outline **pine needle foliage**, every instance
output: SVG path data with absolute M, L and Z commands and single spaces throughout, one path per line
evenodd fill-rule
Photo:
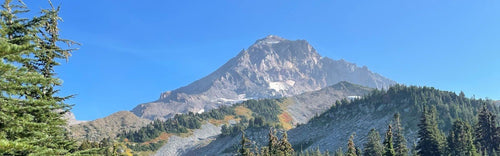
M 0 11 L 0 105 L 0 153 L 10 155 L 25 155 L 29 154 L 48 155 L 59 155 L 69 153 L 74 147 L 74 141 L 68 138 L 68 133 L 64 127 L 66 122 L 62 115 L 70 110 L 71 106 L 63 102 L 72 96 L 63 97 L 55 96 L 62 83 L 56 76 L 54 67 L 59 65 L 58 59 L 62 57 L 67 58 L 72 50 L 60 48 L 57 43 L 62 41 L 71 42 L 67 40 L 59 39 L 58 23 L 61 19 L 59 15 L 59 8 L 54 8 L 50 2 L 52 9 L 43 9 L 41 16 L 32 18 L 22 18 L 21 14 L 29 12 L 26 5 L 20 0 L 15 1 L 5 0 Z
M 368 134 L 368 139 L 364 146 L 363 156 L 382 156 L 384 148 L 381 143 L 381 139 L 379 134 L 375 129 L 371 129 L 369 133 Z

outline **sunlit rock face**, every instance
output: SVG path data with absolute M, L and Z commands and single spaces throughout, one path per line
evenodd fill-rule
M 221 67 L 209 75 L 186 86 L 175 90 L 162 93 L 159 99 L 153 102 L 141 104 L 134 108 L 132 112 L 141 117 L 152 119 L 165 119 L 179 113 L 206 111 L 224 105 L 229 105 L 249 99 L 280 97 L 290 96 L 320 89 L 337 83 L 341 81 L 345 81 L 373 88 L 386 88 L 396 83 L 378 74 L 372 72 L 365 67 L 358 67 L 354 64 L 343 60 L 335 60 L 325 57 L 321 57 L 315 49 L 305 40 L 299 40 L 291 41 L 274 35 L 270 35 L 262 39 L 257 40 L 253 45 L 242 51 L 235 57 L 231 59 Z

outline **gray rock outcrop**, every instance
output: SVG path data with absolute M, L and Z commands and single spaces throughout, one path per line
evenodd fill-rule
M 162 93 L 158 100 L 148 103 L 140 104 L 131 111 L 138 116 L 150 119 L 167 119 L 178 113 L 195 112 L 201 112 L 215 108 L 224 105 L 229 105 L 249 99 L 277 97 L 286 97 L 320 89 L 332 85 L 341 81 L 345 81 L 373 88 L 386 88 L 396 83 L 378 74 L 372 72 L 365 67 L 358 67 L 354 64 L 343 60 L 335 60 L 325 57 L 321 57 L 313 47 L 306 40 L 299 40 L 293 41 L 284 39 L 277 36 L 270 35 L 265 38 L 258 40 L 246 50 L 242 50 L 238 55 L 230 60 L 217 70 L 209 75 L 186 86 L 175 90 Z

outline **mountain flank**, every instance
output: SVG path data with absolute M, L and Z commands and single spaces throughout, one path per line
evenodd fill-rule
M 239 123 L 233 122 L 223 122 L 224 126 L 232 125 L 235 127 L 242 128 L 241 125 L 249 122 L 253 124 L 257 118 L 262 117 L 264 121 L 278 127 L 286 129 L 290 129 L 294 127 L 298 124 L 303 124 L 316 115 L 320 114 L 334 105 L 335 101 L 349 98 L 350 97 L 360 97 L 369 93 L 374 89 L 343 81 L 336 84 L 317 91 L 307 92 L 296 96 L 278 99 L 250 100 L 234 105 L 236 114 L 235 116 L 242 119 L 232 121 L 240 121 Z M 209 126 L 213 128 L 207 128 L 203 131 L 194 131 L 192 136 L 204 136 L 205 139 L 194 140 L 190 137 L 182 138 L 170 138 L 165 145 L 158 150 L 157 155 L 196 155 L 200 153 L 208 155 L 216 155 L 223 154 L 223 150 L 231 151 L 234 144 L 238 143 L 240 138 L 233 136 L 239 132 L 238 130 L 230 132 L 232 134 L 222 134 L 222 136 L 217 136 L 222 133 L 220 129 L 222 125 L 218 125 L 217 127 Z M 257 130 L 250 130 L 246 131 L 248 135 L 252 136 L 253 134 L 258 135 L 261 140 L 265 138 L 269 129 L 263 128 L 268 126 L 263 125 L 261 126 L 248 126 L 251 127 L 257 127 Z M 285 114 L 289 116 L 290 120 L 284 120 L 283 117 Z M 262 109 L 274 105 L 274 109 Z M 263 112 L 274 112 L 266 115 L 257 115 L 266 113 Z M 211 136 L 206 136 L 205 131 L 211 133 Z M 247 111 L 247 113 L 240 113 Z
M 311 150 L 318 148 L 322 151 L 328 150 L 333 151 L 343 147 L 346 151 L 346 143 L 352 133 L 356 134 L 355 138 L 356 146 L 362 147 L 366 141 L 368 132 L 373 128 L 383 135 L 387 128 L 388 124 L 393 123 L 393 117 L 395 113 L 399 113 L 401 121 L 408 144 L 410 146 L 417 141 L 418 124 L 424 108 L 430 109 L 435 108 L 437 111 L 437 116 L 439 127 L 444 133 L 448 132 L 452 127 L 451 123 L 459 119 L 473 125 L 477 122 L 477 114 L 484 105 L 496 115 L 500 115 L 500 108 L 490 100 L 474 99 L 466 98 L 463 94 L 459 95 L 452 92 L 438 90 L 431 87 L 421 87 L 396 85 L 385 91 L 376 90 L 361 98 L 350 101 L 343 101 L 342 103 L 331 108 L 322 114 L 310 120 L 307 124 L 299 126 L 289 131 L 289 141 L 293 144 L 296 149 Z
M 288 114 L 294 119 L 292 120 L 294 125 L 299 124 L 303 124 L 313 117 L 322 113 L 327 110 L 335 104 L 335 102 L 344 99 L 354 98 L 358 98 L 363 96 L 373 90 L 373 88 L 366 87 L 359 85 L 353 84 L 346 81 L 342 81 L 334 85 L 326 87 L 320 90 L 316 91 L 303 93 L 299 95 L 286 98 L 288 102 L 285 109 Z
M 342 81 L 345 81 L 373 88 L 386 88 L 397 83 L 378 74 L 372 72 L 365 67 L 358 67 L 354 64 L 343 60 L 334 60 L 327 57 L 322 57 L 306 40 L 299 40 L 291 41 L 274 35 L 270 35 L 262 39 L 258 40 L 252 45 L 245 50 L 243 50 L 235 57 L 231 59 L 221 67 L 209 75 L 186 86 L 175 90 L 162 93 L 159 99 L 155 101 L 138 105 L 131 111 L 138 116 L 150 119 L 167 119 L 178 113 L 197 112 L 201 112 L 216 108 L 225 105 L 231 105 L 249 99 L 272 98 L 286 97 L 300 94 L 306 92 L 318 90 Z
M 473 125 L 477 119 L 477 115 L 481 107 L 485 106 L 495 114 L 500 116 L 500 107 L 494 105 L 493 101 L 470 99 L 456 94 L 452 92 L 442 91 L 429 87 L 421 87 L 396 85 L 384 91 L 378 90 L 374 90 L 362 97 L 342 100 L 337 102 L 329 109 L 325 112 L 315 116 L 305 124 L 302 124 L 288 131 L 288 139 L 297 153 L 304 150 L 315 151 L 318 149 L 323 152 L 327 150 L 331 152 L 341 148 L 347 152 L 347 142 L 350 135 L 355 134 L 354 140 L 356 147 L 362 149 L 363 145 L 366 141 L 368 132 L 373 128 L 381 134 L 387 130 L 388 124 L 391 124 L 395 113 L 400 113 L 400 117 L 409 150 L 413 144 L 417 139 L 418 123 L 424 107 L 430 109 L 435 108 L 438 112 L 437 116 L 439 127 L 443 132 L 447 132 L 452 128 L 451 123 L 459 119 Z M 190 147 L 188 152 L 178 155 L 232 155 L 236 154 L 241 142 L 242 133 L 238 132 L 230 135 L 219 135 L 207 145 Z M 245 137 L 251 140 L 252 147 L 264 147 L 268 145 L 268 139 L 269 129 L 274 126 L 249 126 L 245 127 Z M 278 131 L 280 136 L 282 131 Z
M 73 137 L 79 140 L 86 139 L 93 141 L 99 141 L 105 138 L 115 138 L 118 133 L 125 131 L 136 130 L 140 128 L 145 126 L 151 122 L 150 120 L 138 117 L 134 114 L 128 111 L 121 111 L 112 114 L 104 118 L 72 125 L 70 125 L 70 130 Z

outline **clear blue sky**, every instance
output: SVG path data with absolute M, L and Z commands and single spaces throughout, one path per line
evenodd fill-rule
M 69 102 L 75 104 L 73 111 L 79 120 L 90 120 L 106 116 L 120 110 L 130 110 L 138 104 L 156 100 L 162 92 L 186 85 L 212 72 L 238 53 L 241 49 L 246 48 L 256 40 L 272 34 L 293 40 L 298 39 L 308 40 L 320 54 L 337 60 L 342 58 L 360 66 L 365 65 L 371 70 L 400 83 L 411 85 L 424 85 L 457 92 L 463 90 L 467 96 L 496 99 L 500 99 L 500 1 L 425 0 L 421 1 L 401 1 L 397 0 L 379 1 L 343 1 L 237 0 L 186 1 L 88 0 L 81 1 L 69 0 L 54 0 L 54 3 L 63 5 L 61 15 L 65 21 L 61 25 L 61 35 L 84 44 L 73 55 L 68 62 L 59 67 L 57 72 L 64 81 L 63 94 L 78 94 Z M 45 0 L 25 1 L 33 11 L 46 6 Z

